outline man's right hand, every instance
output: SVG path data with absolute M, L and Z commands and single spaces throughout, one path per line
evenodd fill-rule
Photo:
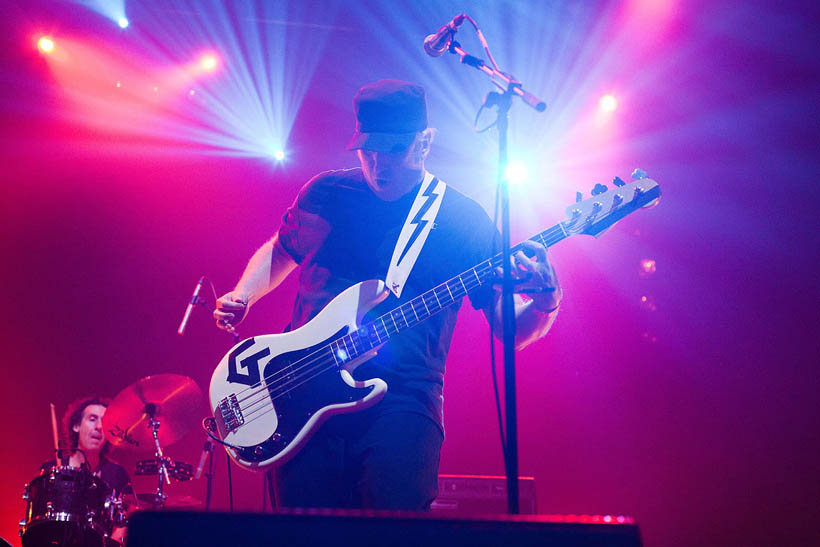
M 218 328 L 230 331 L 244 319 L 248 309 L 248 297 L 236 291 L 232 291 L 219 298 L 216 302 L 216 308 L 213 314 Z

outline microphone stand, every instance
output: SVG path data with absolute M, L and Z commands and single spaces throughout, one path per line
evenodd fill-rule
M 484 105 L 495 105 L 497 112 L 496 126 L 498 133 L 498 183 L 500 187 L 501 202 L 502 276 L 502 317 L 504 360 L 504 380 L 506 449 L 504 454 L 507 490 L 508 512 L 513 515 L 520 513 L 519 487 L 516 391 L 515 358 L 515 333 L 516 329 L 512 272 L 509 257 L 511 246 L 509 192 L 508 181 L 504 171 L 508 160 L 508 116 L 513 96 L 517 95 L 527 104 L 539 112 L 546 110 L 546 104 L 535 96 L 523 90 L 520 83 L 511 76 L 485 64 L 482 60 L 467 53 L 458 42 L 454 41 L 450 44 L 449 51 L 459 56 L 462 63 L 484 72 L 503 93 L 489 92 Z

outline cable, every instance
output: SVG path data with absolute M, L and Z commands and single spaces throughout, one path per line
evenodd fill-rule
M 230 506 L 230 512 L 234 511 L 233 491 L 232 484 L 232 478 L 230 460 L 230 455 L 226 452 L 227 473 L 228 481 L 229 500 Z

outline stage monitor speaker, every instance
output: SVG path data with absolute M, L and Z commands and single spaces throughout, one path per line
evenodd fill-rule
M 434 514 L 441 516 L 464 516 L 490 514 L 505 514 L 508 507 L 506 477 L 499 476 L 453 475 L 438 475 L 438 496 L 434 501 L 431 508 Z M 519 477 L 519 514 L 537 514 L 536 502 L 535 481 L 533 477 Z
M 322 511 L 292 511 L 276 514 L 167 512 L 136 512 L 130 520 L 126 547 L 177 547 L 181 545 L 203 547 L 385 547 L 500 547 L 538 546 L 565 547 L 639 547 L 641 543 L 637 526 L 631 523 L 584 522 L 583 518 L 570 519 L 566 517 L 526 516 L 474 519 L 438 518 L 428 514 Z

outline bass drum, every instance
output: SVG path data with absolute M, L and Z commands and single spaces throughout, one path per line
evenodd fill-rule
M 23 496 L 27 503 L 26 516 L 21 525 L 22 546 L 27 547 L 57 546 L 66 547 L 107 547 L 111 544 L 106 540 L 111 528 L 106 513 L 106 504 L 111 492 L 104 482 L 83 468 L 55 466 L 44 472 L 26 485 Z

